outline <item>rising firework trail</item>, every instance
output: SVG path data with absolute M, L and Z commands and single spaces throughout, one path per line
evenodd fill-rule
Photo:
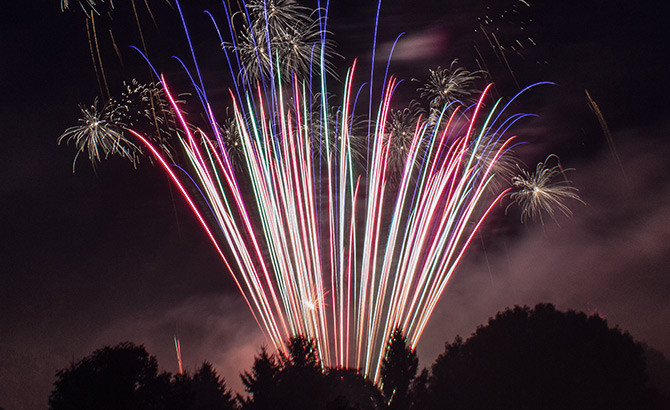
M 182 361 L 181 348 L 179 339 L 175 336 L 174 337 L 175 349 L 178 365 L 179 375 L 183 374 L 183 368 Z
M 263 57 L 274 56 L 273 66 L 251 65 L 244 50 L 234 46 L 224 48 L 235 87 L 230 93 L 232 117 L 219 119 L 210 105 L 194 53 L 190 75 L 208 125 L 198 129 L 185 121 L 166 78 L 160 78 L 164 93 L 177 118 L 173 147 L 180 155 L 169 156 L 155 139 L 130 130 L 177 187 L 227 267 L 259 326 L 276 349 L 281 350 L 289 337 L 299 335 L 313 338 L 324 366 L 357 368 L 377 382 L 387 339 L 395 328 L 402 328 L 411 347 L 415 348 L 448 282 L 489 212 L 510 190 L 493 182 L 514 141 L 506 131 L 525 114 L 505 115 L 500 99 L 487 108 L 489 85 L 474 105 L 456 108 L 446 105 L 429 118 L 418 115 L 400 136 L 394 133 L 391 104 L 398 80 L 389 75 L 366 107 L 357 107 L 356 61 L 347 72 L 340 93 L 331 94 L 326 35 L 327 10 L 318 10 L 319 38 L 311 48 L 310 67 L 289 70 L 281 66 L 286 47 L 273 48 L 273 41 L 265 41 Z M 355 134 L 358 111 L 373 113 L 368 122 L 371 129 L 364 155 L 360 155 L 360 137 Z M 244 164 L 234 165 L 228 135 L 221 134 L 223 129 L 234 130 L 235 154 Z M 252 11 L 267 19 L 272 10 Z M 240 73 L 258 72 L 257 78 L 246 74 L 240 83 Z M 328 95 L 340 95 L 336 104 Z M 183 163 L 175 163 L 174 158 L 187 158 Z M 272 5 L 294 4 L 287 0 Z M 255 27 L 250 19 L 245 27 Z M 401 152 L 390 152 L 400 145 Z

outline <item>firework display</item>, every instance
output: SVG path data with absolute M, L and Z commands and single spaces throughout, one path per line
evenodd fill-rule
M 309 14 L 293 0 L 250 1 L 237 15 L 245 20 L 242 28 L 235 30 L 232 12 L 226 7 L 231 40 L 221 42 L 234 80 L 229 93 L 230 111 L 216 113 L 205 89 L 195 54 L 189 73 L 207 123 L 198 127 L 187 121 L 168 79 L 161 77 L 161 91 L 132 82 L 120 99 L 110 99 L 120 108 L 84 109 L 80 126 L 66 130 L 61 139 L 70 140 L 95 163 L 109 154 L 121 154 L 135 163 L 140 152 L 148 153 L 172 180 L 213 244 L 266 337 L 278 351 L 283 349 L 284 341 L 295 334 L 313 338 L 324 366 L 356 368 L 377 382 L 388 336 L 397 328 L 403 329 L 411 346 L 415 348 L 447 284 L 474 237 L 495 205 L 507 196 L 522 208 L 522 220 L 540 218 L 542 212 L 570 214 L 563 200 L 579 198 L 566 181 L 551 184 L 550 179 L 563 175 L 564 169 L 540 164 L 534 174 L 518 169 L 511 150 L 515 140 L 508 129 L 527 114 L 508 114 L 509 102 L 491 97 L 489 87 L 476 94 L 472 85 L 478 74 L 453 65 L 447 70 L 437 68 L 421 92 L 430 100 L 429 115 L 414 103 L 400 112 L 391 108 L 398 79 L 385 75 L 383 86 L 369 90 L 370 100 L 361 103 L 356 61 L 334 89 L 332 85 L 331 46 L 327 37 L 327 8 Z M 129 113 L 154 122 L 154 132 L 138 128 Z M 362 111 L 370 117 L 360 120 Z

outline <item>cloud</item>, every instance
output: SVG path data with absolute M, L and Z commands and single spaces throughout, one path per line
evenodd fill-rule
M 224 295 L 214 293 L 206 295 L 194 295 L 177 302 L 174 307 L 166 310 L 153 309 L 136 316 L 130 316 L 121 318 L 96 335 L 93 345 L 98 347 L 123 337 L 136 343 L 144 344 L 149 352 L 157 356 L 161 368 L 174 373 L 178 372 L 178 367 L 173 337 L 179 337 L 184 371 L 193 372 L 205 361 L 212 363 L 219 374 L 225 378 L 227 387 L 238 393 L 244 392 L 239 376 L 240 373 L 250 369 L 255 355 L 266 342 L 259 328 L 241 297 L 237 295 Z
M 393 63 L 414 63 L 418 60 L 428 60 L 444 54 L 447 42 L 447 37 L 446 33 L 438 28 L 430 28 L 426 30 L 403 35 L 399 38 L 393 51 L 393 55 L 392 59 Z M 394 44 L 395 40 L 381 44 L 377 51 L 377 58 L 378 62 L 386 62 Z

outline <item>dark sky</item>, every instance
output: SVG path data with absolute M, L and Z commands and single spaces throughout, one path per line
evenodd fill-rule
M 670 120 L 664 110 L 667 97 L 668 50 L 664 40 L 669 7 L 653 2 L 596 1 L 531 1 L 518 17 L 503 14 L 521 1 L 447 1 L 413 0 L 382 3 L 377 54 L 381 65 L 395 37 L 403 31 L 390 70 L 406 80 L 426 77 L 428 67 L 447 66 L 455 58 L 474 71 L 478 48 L 500 95 L 510 97 L 518 88 L 510 71 L 496 57 L 478 25 L 488 15 L 492 22 L 487 27 L 509 51 L 518 40 L 524 48 L 508 53 L 510 68 L 520 86 L 543 80 L 559 83 L 523 97 L 520 108 L 542 116 L 517 128 L 515 134 L 528 143 L 519 149 L 521 158 L 531 165 L 551 153 L 559 154 L 586 205 L 573 203 L 574 218 L 522 226 L 516 214 L 494 216 L 452 279 L 418 347 L 422 367 L 429 365 L 456 334 L 467 335 L 503 307 L 552 301 L 560 308 L 595 312 L 670 357 L 670 184 L 667 178 Z M 84 158 L 72 174 L 73 148 L 55 144 L 58 136 L 78 119 L 78 103 L 90 104 L 99 92 L 89 54 L 83 13 L 77 10 L 61 14 L 58 0 L 43 2 L 15 2 L 3 7 L 0 46 L 0 136 L 0 187 L 2 206 L 0 248 L 0 406 L 9 409 L 44 409 L 56 370 L 102 346 L 128 340 L 145 345 L 167 371 L 177 370 L 172 335 L 180 337 L 185 368 L 192 369 L 209 359 L 237 392 L 241 390 L 238 373 L 248 368 L 264 339 L 220 260 L 179 197 L 173 197 L 166 177 L 145 160 L 135 171 L 127 161 L 115 157 L 102 163 L 95 172 Z M 343 58 L 335 63 L 344 69 L 356 56 L 369 65 L 376 2 L 331 0 L 331 27 Z M 157 29 L 147 18 L 145 26 L 151 59 L 178 83 L 183 76 L 170 55 L 188 56 L 176 17 L 163 0 L 148 1 L 157 16 Z M 117 2 L 112 28 L 125 60 L 121 67 L 108 42 L 102 44 L 111 87 L 120 89 L 121 79 L 147 78 L 147 67 L 125 45 L 140 43 L 126 2 Z M 200 13 L 205 7 L 221 17 L 220 2 L 200 0 L 185 4 L 213 93 L 227 88 L 215 36 Z M 585 88 L 598 104 L 609 126 L 621 166 L 617 164 L 598 121 L 587 105 Z M 410 98 L 417 83 L 406 81 L 399 90 L 400 103 Z

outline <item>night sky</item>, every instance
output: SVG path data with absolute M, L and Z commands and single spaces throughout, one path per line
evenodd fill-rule
M 476 58 L 486 63 L 498 94 L 509 98 L 521 87 L 537 81 L 556 82 L 524 96 L 515 108 L 541 115 L 516 127 L 514 133 L 527 143 L 517 149 L 521 159 L 531 166 L 551 153 L 558 154 L 586 205 L 570 202 L 574 217 L 521 225 L 518 211 L 499 209 L 483 229 L 447 288 L 419 345 L 420 366 L 428 366 L 457 334 L 467 337 L 489 317 L 507 306 L 552 302 L 559 308 L 596 313 L 670 358 L 670 186 L 668 172 L 670 118 L 666 114 L 668 60 L 667 35 L 668 6 L 663 2 L 586 1 L 530 1 L 530 7 L 520 8 L 520 1 L 413 0 L 382 3 L 377 53 L 381 67 L 396 36 L 405 31 L 395 51 L 390 71 L 407 80 L 398 88 L 398 105 L 417 97 L 413 78 L 426 79 L 429 68 L 448 66 L 455 57 L 468 69 L 477 70 Z M 45 2 L 9 2 L 0 13 L 0 133 L 3 142 L 0 151 L 0 258 L 0 406 L 9 409 L 45 409 L 55 371 L 101 347 L 128 340 L 146 346 L 166 371 L 177 371 L 173 335 L 180 337 L 185 368 L 192 370 L 208 359 L 236 392 L 242 392 L 238 374 L 250 368 L 255 354 L 266 342 L 218 256 L 179 196 L 174 195 L 164 174 L 145 160 L 135 170 L 127 160 L 113 157 L 93 169 L 83 156 L 72 173 L 75 148 L 56 145 L 57 136 L 78 120 L 78 103 L 91 104 L 99 92 L 89 53 L 83 13 L 78 8 L 62 14 L 57 0 Z M 334 63 L 342 71 L 357 57 L 369 67 L 376 2 L 331 0 L 331 27 L 340 57 Z M 189 56 L 175 12 L 162 0 L 149 1 L 159 23 L 155 27 L 139 1 L 151 60 L 184 91 L 190 91 L 172 55 Z M 123 58 L 122 66 L 108 41 L 101 44 L 111 89 L 121 90 L 121 80 L 147 79 L 147 66 L 127 45 L 140 45 L 127 1 L 117 1 L 111 26 Z M 216 36 L 201 11 L 208 8 L 217 17 L 223 16 L 219 1 L 183 1 L 194 33 L 209 90 L 222 97 L 229 84 Z M 500 42 L 508 51 L 517 41 L 519 53 L 509 52 L 507 69 L 496 57 L 478 25 L 488 16 Z M 587 101 L 585 89 L 597 103 L 612 133 L 613 150 Z M 503 14 L 515 5 L 522 15 Z

